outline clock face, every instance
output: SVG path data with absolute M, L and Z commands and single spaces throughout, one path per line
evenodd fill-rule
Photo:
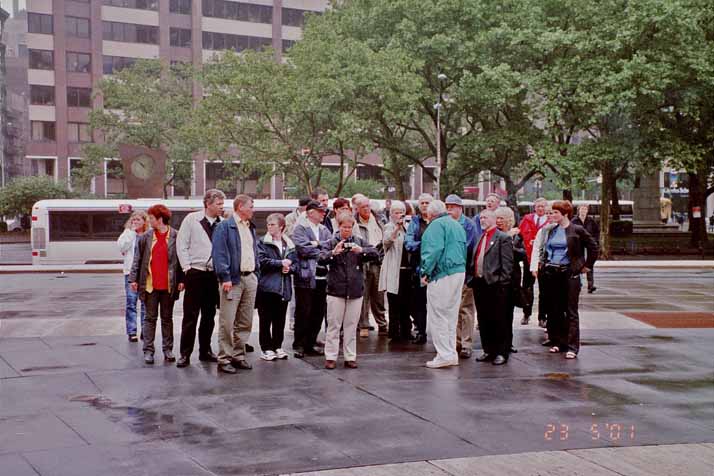
M 141 155 L 134 160 L 131 165 L 131 171 L 134 176 L 145 181 L 153 175 L 154 167 L 154 162 L 152 158 L 145 155 Z

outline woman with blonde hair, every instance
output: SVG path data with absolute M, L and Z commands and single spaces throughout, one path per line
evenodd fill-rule
M 138 292 L 133 291 L 130 286 L 128 279 L 132 266 L 137 238 L 147 231 L 148 225 L 148 217 L 145 211 L 135 211 L 126 222 L 124 226 L 124 230 L 116 242 L 123 257 L 123 268 L 125 291 L 126 295 L 125 312 L 126 331 L 130 342 L 137 342 L 137 325 L 136 321 L 138 300 Z M 141 307 L 141 316 L 142 330 L 145 318 L 145 308 L 143 304 Z

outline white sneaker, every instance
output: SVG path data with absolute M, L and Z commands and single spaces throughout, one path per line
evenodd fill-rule
M 279 359 L 286 359 L 288 358 L 288 354 L 281 348 L 278 348 L 275 352 L 276 358 Z
M 269 351 L 261 352 L 260 358 L 266 361 L 270 361 L 274 360 L 278 357 L 277 356 L 275 352 L 271 350 L 267 350 Z
M 451 361 L 440 360 L 435 358 L 433 360 L 426 362 L 426 367 L 432 369 L 449 367 L 450 366 L 459 366 L 459 361 L 458 359 Z

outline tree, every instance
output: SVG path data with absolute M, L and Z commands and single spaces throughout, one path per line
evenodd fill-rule
M 90 114 L 90 125 L 93 130 L 100 130 L 104 139 L 100 142 L 86 145 L 82 150 L 86 158 L 77 175 L 78 180 L 86 187 L 92 177 L 99 174 L 105 157 L 118 157 L 118 144 L 125 143 L 165 150 L 168 158 L 164 183 L 164 197 L 168 197 L 168 188 L 175 183 L 190 181 L 192 177 L 191 158 L 198 152 L 200 132 L 195 130 L 193 90 L 194 71 L 189 64 L 169 64 L 156 60 L 140 60 L 130 67 L 124 69 L 113 76 L 102 79 L 99 84 L 98 93 L 103 99 L 103 108 L 93 110 Z
M 6 216 L 10 217 L 20 215 L 31 215 L 33 205 L 38 201 L 46 199 L 53 199 L 76 198 L 78 194 L 69 190 L 65 184 L 61 182 L 57 183 L 50 177 L 42 176 L 33 176 L 31 177 L 23 177 L 17 178 L 8 184 L 4 188 L 0 188 L 0 216 Z

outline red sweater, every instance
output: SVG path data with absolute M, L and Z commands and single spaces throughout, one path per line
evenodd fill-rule
M 168 290 L 168 236 L 169 230 L 163 234 L 159 233 L 158 230 L 154 230 L 156 242 L 151 251 L 151 258 L 150 265 L 151 269 L 152 285 L 154 290 Z

